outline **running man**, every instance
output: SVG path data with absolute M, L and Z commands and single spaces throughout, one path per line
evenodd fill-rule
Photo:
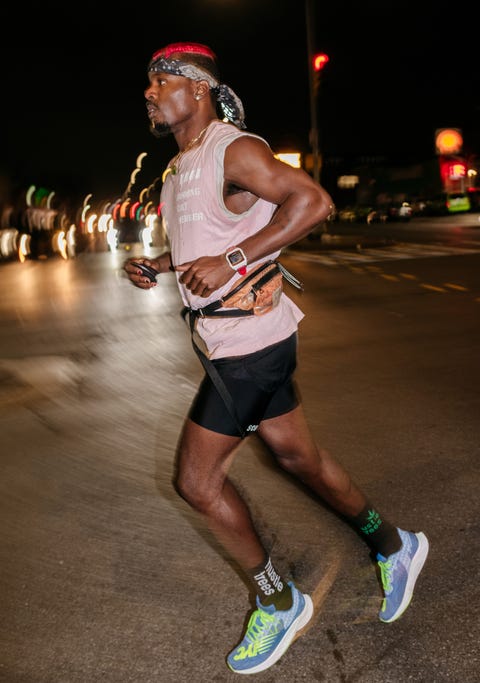
M 221 83 L 215 53 L 207 46 L 194 43 L 174 43 L 155 52 L 148 67 L 149 84 L 144 94 L 152 132 L 157 136 L 173 134 L 179 150 L 166 169 L 161 194 L 162 214 L 172 250 L 157 257 L 129 259 L 124 267 L 132 283 L 147 291 L 156 285 L 134 262 L 153 268 L 156 275 L 174 270 L 183 304 L 190 313 L 195 337 L 234 404 L 233 413 L 209 371 L 204 376 L 183 427 L 178 446 L 176 488 L 188 504 L 204 518 L 206 525 L 238 565 L 257 600 L 242 640 L 227 656 L 229 669 L 240 674 L 253 674 L 271 667 L 287 649 L 297 632 L 312 618 L 312 598 L 281 573 L 258 535 L 248 506 L 227 474 L 244 436 L 255 433 L 269 448 L 279 466 L 304 483 L 363 536 L 368 547 L 374 551 L 380 569 L 384 595 L 378 618 L 387 623 L 398 619 L 410 603 L 416 581 L 429 552 L 426 535 L 397 528 L 365 497 L 339 462 L 314 443 L 293 380 L 297 355 L 297 332 L 303 313 L 283 291 L 264 315 L 237 314 L 238 310 L 229 310 L 233 318 L 209 313 L 230 289 L 266 261 L 275 261 L 283 248 L 303 238 L 326 219 L 334 207 L 330 195 L 306 173 L 276 160 L 266 140 L 245 130 L 243 103 L 230 87 Z

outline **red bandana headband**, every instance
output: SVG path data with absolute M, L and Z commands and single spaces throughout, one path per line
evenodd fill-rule
M 225 118 L 241 128 L 246 128 L 244 121 L 245 116 L 242 102 L 230 87 L 224 84 L 220 84 L 214 76 L 204 68 L 180 59 L 173 59 L 170 55 L 200 55 L 215 61 L 216 56 L 211 49 L 206 46 L 195 43 L 173 43 L 155 52 L 150 60 L 148 71 L 155 73 L 168 73 L 188 78 L 192 80 L 205 80 L 215 95 Z

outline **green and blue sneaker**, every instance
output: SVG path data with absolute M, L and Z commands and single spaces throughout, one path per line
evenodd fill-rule
M 257 597 L 257 608 L 251 615 L 245 635 L 240 643 L 227 657 L 228 666 L 233 671 L 240 674 L 252 674 L 260 672 L 268 668 L 278 661 L 288 648 L 297 632 L 307 624 L 313 615 L 313 604 L 309 595 L 301 593 L 292 582 L 288 582 L 292 592 L 293 606 L 288 610 L 276 610 L 274 605 L 263 606 Z
M 403 544 L 400 550 L 386 558 L 378 553 L 377 557 L 384 593 L 384 598 L 379 615 L 381 621 L 389 623 L 399 618 L 407 608 L 412 598 L 414 586 L 426 560 L 429 549 L 428 540 L 422 532 L 415 533 L 397 529 Z

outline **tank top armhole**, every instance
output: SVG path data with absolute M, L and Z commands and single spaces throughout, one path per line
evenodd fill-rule
M 238 130 L 227 135 L 216 144 L 214 152 L 215 160 L 215 173 L 216 193 L 219 205 L 222 209 L 230 218 L 239 219 L 244 217 L 250 213 L 257 204 L 258 200 L 246 211 L 241 214 L 235 214 L 228 209 L 225 204 L 223 195 L 224 173 L 224 164 L 225 152 L 228 146 L 241 137 L 251 137 L 260 140 L 270 149 L 271 148 L 267 141 L 261 137 L 255 134 Z

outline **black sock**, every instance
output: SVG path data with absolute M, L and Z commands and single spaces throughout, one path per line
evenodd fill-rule
M 383 518 L 380 514 L 371 504 L 367 504 L 358 516 L 348 518 L 354 527 L 364 536 L 367 543 L 374 551 L 386 557 L 400 550 L 402 543 L 397 528 Z
M 274 567 L 269 556 L 265 561 L 247 572 L 254 589 L 259 598 L 261 604 L 265 606 L 274 604 L 276 609 L 283 610 L 287 610 L 291 608 L 293 603 L 292 598 L 291 588 Z

